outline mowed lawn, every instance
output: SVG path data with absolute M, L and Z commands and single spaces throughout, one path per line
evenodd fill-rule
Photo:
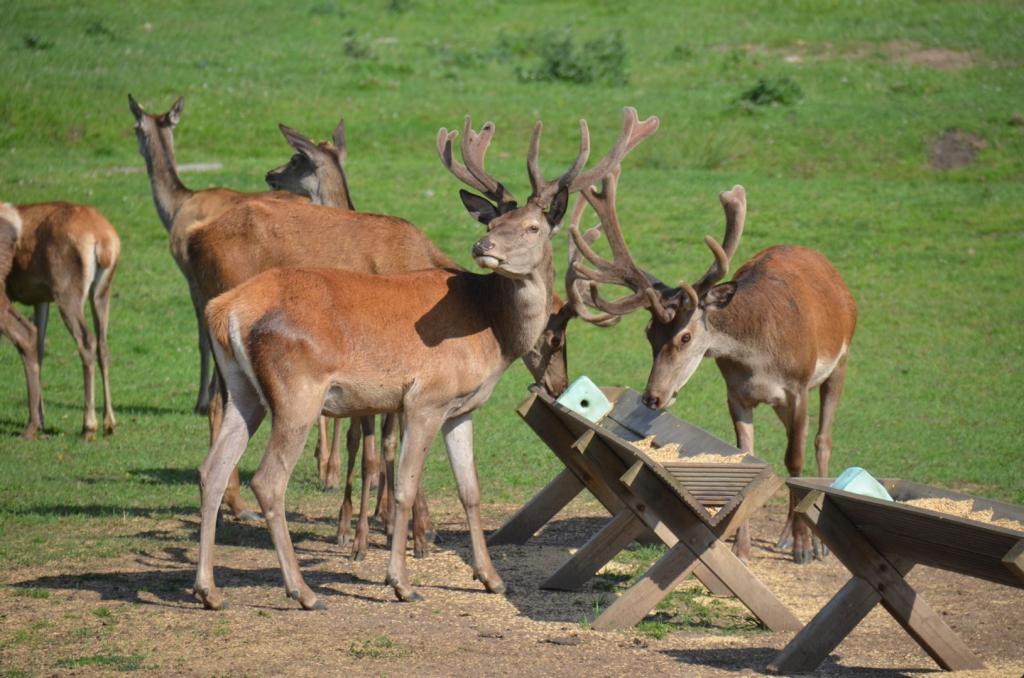
M 620 129 L 623 105 L 661 116 L 661 130 L 628 157 L 620 184 L 619 215 L 636 259 L 667 282 L 698 277 L 712 261 L 701 237 L 723 233 L 717 193 L 739 183 L 747 188 L 750 210 L 736 265 L 772 243 L 795 243 L 822 250 L 840 270 L 859 304 L 859 321 L 834 437 L 833 474 L 849 466 L 1024 503 L 1024 291 L 1024 7 L 1014 2 L 585 3 L 577 2 L 464 3 L 398 0 L 351 3 L 311 0 L 302 2 L 7 2 L 0 37 L 0 200 L 29 202 L 60 199 L 95 204 L 119 230 L 124 245 L 112 309 L 112 376 L 119 431 L 92 443 L 80 443 L 82 388 L 79 358 L 54 309 L 43 376 L 48 436 L 37 443 L 16 439 L 27 417 L 20 360 L 8 341 L 0 351 L 0 562 L 13 566 L 116 555 L 132 548 L 136 521 L 197 512 L 196 468 L 207 450 L 206 421 L 191 414 L 199 374 L 193 313 L 153 204 L 126 101 L 130 92 L 150 111 L 165 111 L 180 94 L 187 103 L 176 133 L 178 163 L 219 163 L 219 170 L 181 174 L 187 186 L 264 190 L 263 174 L 289 157 L 277 122 L 325 139 L 343 114 L 349 133 L 348 179 L 357 208 L 402 216 L 416 223 L 464 266 L 480 230 L 457 199 L 460 185 L 440 164 L 433 146 L 437 128 L 494 120 L 498 129 L 487 166 L 523 200 L 529 191 L 524 162 L 531 126 L 543 119 L 542 168 L 553 176 L 574 158 L 580 116 L 590 122 L 595 157 L 606 152 Z M 530 379 L 517 363 L 476 418 L 476 454 L 485 502 L 512 504 L 526 499 L 556 472 L 558 463 L 513 412 Z M 651 363 L 640 312 L 611 330 L 573 324 L 569 338 L 570 373 L 641 389 Z M 709 360 L 681 394 L 672 412 L 732 441 L 723 382 Z M 784 432 L 768 407 L 757 411 L 757 452 L 783 471 Z M 933 168 L 933 142 L 950 129 L 966 154 L 964 167 Z M 428 462 L 427 488 L 435 496 L 454 496 L 445 455 L 437 448 Z M 301 460 L 290 488 L 289 503 L 319 494 L 311 456 Z M 260 461 L 264 429 L 241 464 L 250 475 Z M 564 272 L 566 235 L 555 237 L 558 272 Z

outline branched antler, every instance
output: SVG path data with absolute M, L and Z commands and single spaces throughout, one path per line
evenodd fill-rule
M 746 211 L 746 198 L 745 189 L 740 185 L 736 185 L 729 191 L 720 193 L 719 198 L 724 210 L 726 218 L 726 226 L 724 239 L 722 247 L 710 236 L 705 236 L 705 242 L 711 250 L 715 258 L 714 262 L 708 270 L 693 286 L 698 295 L 702 295 L 728 274 L 729 264 L 738 246 L 743 230 Z
M 594 314 L 588 309 L 595 306 L 589 280 L 580 276 L 576 268 L 581 262 L 581 253 L 575 242 L 575 238 L 570 238 L 568 245 L 568 265 L 565 276 L 565 286 L 568 298 L 567 306 L 571 307 L 575 315 L 588 322 L 603 327 L 611 326 L 618 323 L 622 317 L 606 313 Z M 582 214 L 587 204 L 582 196 L 577 201 L 570 222 L 570 229 L 579 233 L 579 225 Z M 583 239 L 588 246 L 593 244 L 601 235 L 601 225 L 599 224 L 583 233 Z
M 499 205 L 515 204 L 515 198 L 500 182 L 489 175 L 484 168 L 485 154 L 495 130 L 494 124 L 488 120 L 477 134 L 471 127 L 471 118 L 467 115 L 464 122 L 463 135 L 460 148 L 464 164 L 460 163 L 454 159 L 452 151 L 453 140 L 458 135 L 458 131 L 441 128 L 438 133 L 436 142 L 439 155 L 443 163 L 452 174 L 471 187 L 479 191 Z

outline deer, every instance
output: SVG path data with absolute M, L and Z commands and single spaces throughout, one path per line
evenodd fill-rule
M 356 211 L 352 201 L 343 165 L 348 153 L 344 119 L 340 119 L 332 135 L 333 144 L 328 142 L 315 143 L 307 137 L 283 124 L 279 124 L 280 132 L 295 151 L 288 163 L 267 172 L 265 181 L 272 189 L 288 191 L 309 198 L 312 204 Z M 393 477 L 388 476 L 388 470 L 393 474 L 395 453 L 398 439 L 397 419 L 390 414 L 383 423 L 384 465 L 376 454 L 375 417 L 362 417 L 352 422 L 345 439 L 348 453 L 346 480 L 336 542 L 343 547 L 348 543 L 348 531 L 351 521 L 355 463 L 362 438 L 363 451 L 364 499 L 361 503 L 355 538 L 353 557 L 358 560 L 364 559 L 368 540 L 368 491 L 379 488 L 375 517 L 383 519 L 386 532 L 390 533 L 389 511 L 384 508 L 393 492 Z M 340 469 L 340 454 L 341 420 L 336 418 L 334 432 L 329 444 L 327 418 L 322 414 L 318 421 L 318 441 L 316 451 L 319 476 L 325 489 L 337 488 Z M 414 509 L 415 557 L 424 557 L 430 524 L 429 514 L 424 494 L 419 494 Z M 438 254 L 417 232 L 409 236 L 423 247 L 424 260 L 410 260 L 409 265 L 427 267 L 441 263 L 446 266 L 456 266 L 454 262 Z M 327 252 L 328 257 L 339 256 L 334 252 Z M 390 478 L 392 493 L 387 492 Z
M 580 193 L 598 216 L 613 256 L 610 262 L 589 246 L 595 236 L 583 237 L 576 222 L 570 226 L 571 237 L 592 269 L 579 260 L 574 263 L 574 276 L 590 281 L 590 299 L 573 298 L 570 303 L 586 302 L 606 314 L 621 316 L 643 307 L 652 315 L 645 332 L 654 358 L 642 400 L 655 411 L 668 408 L 706 356 L 714 359 L 726 385 L 728 406 L 740 450 L 754 453 L 753 409 L 760 403 L 770 404 L 785 427 L 787 435 L 785 464 L 790 477 L 802 474 L 808 426 L 808 391 L 820 388 L 820 420 L 815 445 L 818 474 L 827 477 L 832 445 L 832 427 L 843 388 L 849 351 L 856 324 L 856 303 L 838 271 L 821 252 L 794 245 L 778 245 L 762 250 L 741 266 L 730 281 L 723 282 L 742 235 L 746 213 L 746 189 L 738 185 L 719 196 L 727 222 L 722 246 L 711 235 L 704 238 L 713 255 L 713 264 L 692 284 L 682 281 L 672 288 L 637 266 L 622 236 L 615 203 L 618 172 L 604 178 L 600 192 L 589 186 Z M 775 548 L 792 551 L 793 560 L 801 565 L 828 554 L 823 546 L 811 537 L 809 525 L 795 518 L 792 494 L 787 522 Z M 604 300 L 599 293 L 599 283 L 609 283 L 629 288 L 633 294 L 614 300 Z M 734 547 L 741 558 L 750 557 L 749 531 L 743 526 Z
M 180 120 L 184 106 L 184 97 L 179 97 L 167 112 L 160 114 L 150 114 L 129 94 L 129 107 L 135 119 L 135 130 L 139 151 L 145 161 L 155 207 L 161 222 L 169 234 L 171 255 L 186 281 L 197 320 L 200 361 L 199 389 L 194 411 L 198 414 L 208 413 L 213 383 L 211 379 L 209 338 L 205 327 L 187 256 L 184 239 L 189 226 L 219 213 L 241 202 L 256 198 L 300 201 L 301 197 L 285 192 L 247 193 L 220 187 L 216 187 L 195 191 L 186 187 L 180 179 L 175 161 L 173 132 Z M 247 508 L 240 491 L 240 479 L 235 471 L 224 500 L 234 516 L 240 520 L 257 521 L 261 517 Z
M 34 438 L 42 431 L 44 410 L 39 379 L 44 355 L 44 342 L 49 303 L 56 302 L 62 318 L 75 342 L 83 367 L 84 393 L 84 412 L 81 438 L 94 441 L 99 428 L 95 410 L 95 366 L 98 357 L 104 400 L 104 430 L 107 435 L 115 433 L 116 421 L 111 395 L 107 338 L 112 280 L 120 255 L 120 239 L 114 227 L 95 207 L 59 201 L 33 204 L 7 205 L 1 214 L 7 226 L 0 259 L 0 270 L 7 290 L 2 299 L 4 333 L 12 338 L 22 357 L 29 393 L 30 419 L 22 437 Z M 36 326 L 30 329 L 26 320 L 9 305 L 12 300 L 33 306 Z M 91 305 L 94 331 L 86 323 L 84 308 L 87 299 Z M 35 342 L 34 350 L 30 350 L 25 342 Z
M 333 134 L 334 145 L 324 142 L 317 144 L 293 129 L 280 124 L 281 133 L 296 152 L 288 163 L 267 173 L 267 184 L 274 188 L 293 191 L 310 198 L 313 204 L 354 208 L 341 165 L 347 155 L 344 121 L 340 121 Z M 384 418 L 382 446 L 384 450 L 381 479 L 366 479 L 367 468 L 376 468 L 377 462 L 367 462 L 367 456 L 374 453 L 374 417 L 365 417 L 349 428 L 347 439 L 348 461 L 345 491 L 339 522 L 338 543 L 344 546 L 352 512 L 351 497 L 354 477 L 355 457 L 359 448 L 359 433 L 363 435 L 364 459 L 364 485 L 372 490 L 376 482 L 379 491 L 375 517 L 380 518 L 388 535 L 393 531 L 389 507 L 394 491 L 394 465 L 398 439 L 397 415 L 389 414 Z M 522 359 L 537 383 L 549 393 L 557 397 L 568 385 L 564 340 L 567 324 L 573 315 L 571 307 L 564 304 L 557 295 L 553 295 L 553 311 L 543 336 Z M 401 262 L 390 261 L 389 249 L 373 254 L 375 271 L 387 272 L 389 266 L 424 268 L 441 264 L 447 268 L 457 268 L 457 264 L 441 255 L 422 233 L 410 231 L 409 237 L 423 248 L 424 259 Z M 350 236 L 332 238 L 320 255 L 297 254 L 296 264 L 309 263 L 311 256 L 319 257 L 316 264 L 361 270 L 359 262 L 353 262 L 348 244 Z M 420 491 L 413 509 L 414 556 L 423 557 L 430 524 L 425 496 Z M 359 510 L 353 556 L 359 560 L 365 555 L 368 504 L 364 499 Z M 337 467 L 339 434 L 336 426 L 331 449 L 332 466 Z M 325 418 L 321 416 L 319 450 L 327 450 Z M 230 245 L 222 242 L 220 249 L 249 247 L 242 242 Z M 366 241 L 361 248 L 364 253 L 375 244 Z M 371 235 L 375 231 L 369 224 L 365 231 Z M 320 456 L 322 472 L 325 457 Z M 344 205 L 337 204 L 344 195 Z
M 9 203 L 0 203 L 0 280 L 5 283 L 0 289 L 0 333 L 9 338 L 15 346 L 21 359 L 25 376 L 29 413 L 29 420 L 20 436 L 28 441 L 37 438 L 43 427 L 43 413 L 40 378 L 40 368 L 37 350 L 37 331 L 35 326 L 13 306 L 6 292 L 6 281 L 13 264 L 22 229 L 22 221 L 17 209 Z
M 596 180 L 659 126 L 656 116 L 640 123 L 634 108 L 625 109 L 623 132 L 610 153 L 593 169 L 582 173 L 589 154 L 589 131 L 582 119 L 580 152 L 572 166 L 556 180 L 545 181 L 537 163 L 542 124 L 535 125 L 526 163 L 533 191 L 524 205 L 485 170 L 485 153 L 495 129 L 490 121 L 475 133 L 467 116 L 463 129 L 462 164 L 452 157 L 452 142 L 458 131 L 438 130 L 442 162 L 457 178 L 484 195 L 459 191 L 466 210 L 488 229 L 471 248 L 476 264 L 491 274 L 479 274 L 457 269 L 430 269 L 394 275 L 374 275 L 338 269 L 278 268 L 261 273 L 208 303 L 206 316 L 226 396 L 223 424 L 200 469 L 202 496 L 200 543 L 194 594 L 206 608 L 219 609 L 224 602 L 212 576 L 216 512 L 230 472 L 267 414 L 271 420 L 270 440 L 251 484 L 266 518 L 284 578 L 286 594 L 306 610 L 326 607 L 302 578 L 290 539 L 284 509 L 284 492 L 310 427 L 322 411 L 336 417 L 398 411 L 403 431 L 395 494 L 394 525 L 386 581 L 401 602 L 422 599 L 411 585 L 405 561 L 409 515 L 427 452 L 436 433 L 442 432 L 468 522 L 472 546 L 474 575 L 490 593 L 505 592 L 505 585 L 489 558 L 479 514 L 480 495 L 473 455 L 472 412 L 486 402 L 504 371 L 535 344 L 550 320 L 553 280 L 551 237 L 556 233 L 571 193 Z

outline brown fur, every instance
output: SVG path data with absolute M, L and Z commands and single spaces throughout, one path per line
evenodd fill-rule
M 114 228 L 95 207 L 61 202 L 52 202 L 17 206 L 23 225 L 11 267 L 6 277 L 6 292 L 12 300 L 36 306 L 36 319 L 43 318 L 37 333 L 37 360 L 41 368 L 46 311 L 50 302 L 57 302 L 63 319 L 76 343 L 82 361 L 84 375 L 85 409 L 82 435 L 88 439 L 96 435 L 97 422 L 94 410 L 93 363 L 98 352 L 104 395 L 105 432 L 113 434 L 116 424 L 110 395 L 108 350 L 106 341 L 111 283 L 120 253 L 120 240 Z M 96 336 L 85 322 L 84 305 L 87 298 L 92 304 Z

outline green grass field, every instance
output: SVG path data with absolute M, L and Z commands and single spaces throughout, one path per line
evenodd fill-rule
M 620 187 L 619 214 L 637 260 L 667 281 L 697 277 L 711 261 L 701 236 L 723 232 L 717 193 L 739 182 L 747 188 L 750 208 L 737 262 L 774 243 L 797 243 L 822 250 L 841 271 L 859 304 L 859 323 L 835 433 L 834 473 L 854 463 L 872 471 L 1024 503 L 1024 292 L 1024 125 L 1024 7 L 1015 2 L 909 2 L 477 3 L 398 0 L 351 3 L 311 0 L 300 2 L 5 2 L 0 91 L 0 199 L 19 203 L 59 199 L 96 204 L 119 229 L 124 246 L 112 310 L 113 390 L 120 427 L 115 437 L 80 443 L 82 376 L 74 346 L 54 311 L 43 378 L 48 438 L 36 443 L 16 439 L 26 417 L 20 361 L 8 341 L 0 351 L 0 563 L 21 564 L 116 555 L 132 545 L 114 538 L 123 522 L 197 512 L 194 471 L 206 452 L 206 422 L 191 414 L 198 372 L 193 313 L 153 205 L 126 102 L 129 91 L 150 110 L 163 111 L 181 94 L 187 102 L 176 136 L 178 163 L 220 162 L 222 171 L 182 175 L 187 186 L 263 190 L 264 171 L 288 158 L 278 121 L 325 139 L 343 113 L 349 133 L 348 177 L 357 208 L 410 218 L 466 267 L 479 230 L 457 199 L 458 182 L 441 167 L 433 147 L 437 128 L 459 126 L 465 113 L 498 124 L 488 168 L 523 199 L 529 190 L 523 165 L 531 126 L 538 117 L 546 122 L 542 161 L 549 176 L 574 158 L 578 117 L 590 122 L 596 156 L 614 141 L 624 104 L 661 117 L 661 130 L 627 159 Z M 485 502 L 521 502 L 548 480 L 559 464 L 512 412 L 530 380 L 517 364 L 477 416 L 477 456 Z M 650 359 L 639 313 L 612 330 L 573 325 L 569 339 L 572 376 L 587 374 L 599 383 L 644 386 Z M 673 413 L 732 441 L 723 384 L 713 364 L 705 364 L 680 396 Z M 929 166 L 930 141 L 953 127 L 975 135 L 985 144 L 971 165 L 943 172 Z M 757 452 L 781 468 L 784 433 L 769 409 L 757 413 Z M 425 482 L 433 495 L 454 494 L 445 456 L 434 449 Z M 318 492 L 311 456 L 299 463 L 288 501 Z M 258 465 L 265 429 L 242 462 L 247 473 Z M 564 268 L 565 234 L 556 237 L 558 265 Z

